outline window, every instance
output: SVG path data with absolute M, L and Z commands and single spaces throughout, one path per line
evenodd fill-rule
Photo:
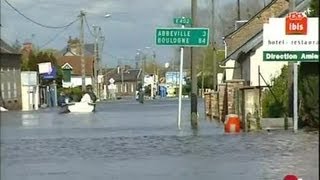
M 9 81 L 7 84 L 8 88 L 7 86 L 8 94 L 8 98 L 11 98 L 11 89 L 10 85 L 11 85 Z
M 4 87 L 4 83 L 1 83 L 1 92 L 2 98 L 6 99 L 5 98 L 5 97 L 4 90 L 5 92 Z
M 13 90 L 13 94 L 14 92 L 13 97 L 16 98 L 17 96 L 17 85 L 15 81 L 14 83 L 13 86 L 14 84 Z
M 13 87 L 13 98 L 16 98 L 17 96 L 17 90 L 16 75 L 16 68 L 13 68 L 13 82 L 14 80 Z
M 71 82 L 71 74 L 72 70 L 70 69 L 63 69 L 63 81 L 66 82 Z

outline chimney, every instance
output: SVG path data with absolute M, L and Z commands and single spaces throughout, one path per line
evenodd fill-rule
M 23 45 L 22 49 L 27 52 L 29 53 L 33 50 L 33 46 L 31 42 L 27 40 L 27 41 L 24 42 Z

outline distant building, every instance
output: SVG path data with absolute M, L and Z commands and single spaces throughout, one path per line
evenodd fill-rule
M 135 96 L 137 85 L 142 79 L 141 69 L 129 69 L 128 67 L 124 68 L 118 67 L 116 69 L 110 70 L 104 74 L 104 84 L 109 84 L 109 81 L 111 78 L 115 80 L 114 84 L 115 84 L 117 89 L 116 92 L 118 96 Z
M 80 51 L 81 47 L 80 44 L 80 40 L 77 38 L 72 39 L 71 35 L 70 37 L 69 35 L 69 39 L 67 43 L 68 43 L 66 47 L 61 50 L 60 53 L 64 56 L 80 56 Z M 84 56 L 94 56 L 94 44 L 92 43 L 85 43 L 84 46 Z
M 24 54 L 29 55 L 33 50 L 33 45 L 30 41 L 26 41 L 25 43 L 24 41 L 22 48 L 21 49 L 21 53 Z
M 14 110 L 21 110 L 21 104 L 22 106 L 21 97 L 21 54 L 19 53 L 13 48 L 0 38 L 0 56 L 1 54 L 0 63 L 0 82 L 1 86 L 0 91 L 0 106 L 7 108 L 5 109 Z

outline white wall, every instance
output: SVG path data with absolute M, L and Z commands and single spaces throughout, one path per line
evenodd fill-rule
M 81 86 L 82 84 L 82 77 L 80 76 L 71 76 L 71 82 L 63 82 L 63 87 L 65 88 L 72 87 Z M 85 83 L 87 85 L 92 85 L 92 78 L 90 76 L 86 76 Z
M 272 77 L 280 75 L 281 71 L 281 69 L 283 66 L 289 64 L 286 62 L 271 62 L 263 61 L 263 50 L 262 52 L 263 46 L 260 46 L 256 51 L 250 58 L 250 66 L 251 72 L 250 74 L 251 86 L 258 86 L 258 67 L 260 64 L 260 71 L 263 77 L 267 82 L 270 86 L 271 78 Z M 266 85 L 264 82 L 262 78 L 260 78 L 260 85 L 264 86 Z
M 234 69 L 226 69 L 226 80 L 232 80 L 233 78 Z M 235 67 L 235 60 L 230 60 L 226 62 L 226 67 Z

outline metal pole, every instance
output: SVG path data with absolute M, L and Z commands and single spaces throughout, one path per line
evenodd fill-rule
M 294 69 L 293 73 L 294 79 L 293 77 L 294 81 L 293 94 L 294 97 L 293 98 L 293 118 L 294 132 L 297 132 L 298 130 L 298 64 L 296 61 L 294 64 L 293 71 Z
M 295 126 L 296 123 L 295 120 L 297 113 L 296 111 L 295 113 L 295 107 L 294 102 L 295 104 L 295 98 L 294 94 L 295 94 L 294 90 L 295 86 L 295 79 L 291 76 L 296 76 L 294 75 L 298 72 L 295 72 L 295 63 L 289 62 L 288 67 L 288 101 L 289 99 L 288 106 L 288 111 L 289 116 L 291 115 L 295 116 L 293 117 L 294 131 L 296 131 Z M 289 3 L 289 12 L 293 12 L 295 8 L 295 0 L 290 0 Z
M 81 18 L 80 29 L 80 47 L 81 45 L 80 49 L 81 65 L 82 82 L 82 90 L 85 91 L 86 89 L 86 84 L 85 80 L 86 78 L 85 71 L 85 67 L 84 50 L 84 25 L 83 27 L 85 13 L 82 11 L 80 11 L 80 13 L 79 17 Z
M 205 65 L 206 53 L 206 51 L 202 61 L 202 66 L 201 81 L 201 96 L 204 97 L 204 73 Z
M 192 88 L 191 97 L 191 125 L 192 129 L 198 129 L 198 125 L 197 106 L 197 83 L 197 64 L 196 57 L 194 51 L 196 49 L 191 47 L 190 51 L 191 63 L 191 90 Z M 192 27 L 194 27 L 197 25 L 196 22 L 197 1 L 198 0 L 191 0 L 191 13 L 193 24 L 192 22 Z
M 124 80 L 123 67 L 122 61 L 120 59 L 120 64 L 121 78 L 121 90 L 122 94 L 124 92 L 123 88 L 124 90 Z
M 259 93 L 259 116 L 263 115 L 262 114 L 262 110 L 261 95 L 261 88 L 260 75 L 261 77 L 260 64 L 258 67 L 258 79 Z
M 184 49 L 185 48 L 181 47 L 180 56 L 180 69 L 179 76 L 180 74 L 179 79 L 179 98 L 178 115 L 178 121 L 177 123 L 179 131 L 181 128 L 181 116 L 182 100 L 182 87 L 183 71 L 183 61 L 184 53 Z M 184 28 L 184 25 L 182 25 L 182 28 Z

